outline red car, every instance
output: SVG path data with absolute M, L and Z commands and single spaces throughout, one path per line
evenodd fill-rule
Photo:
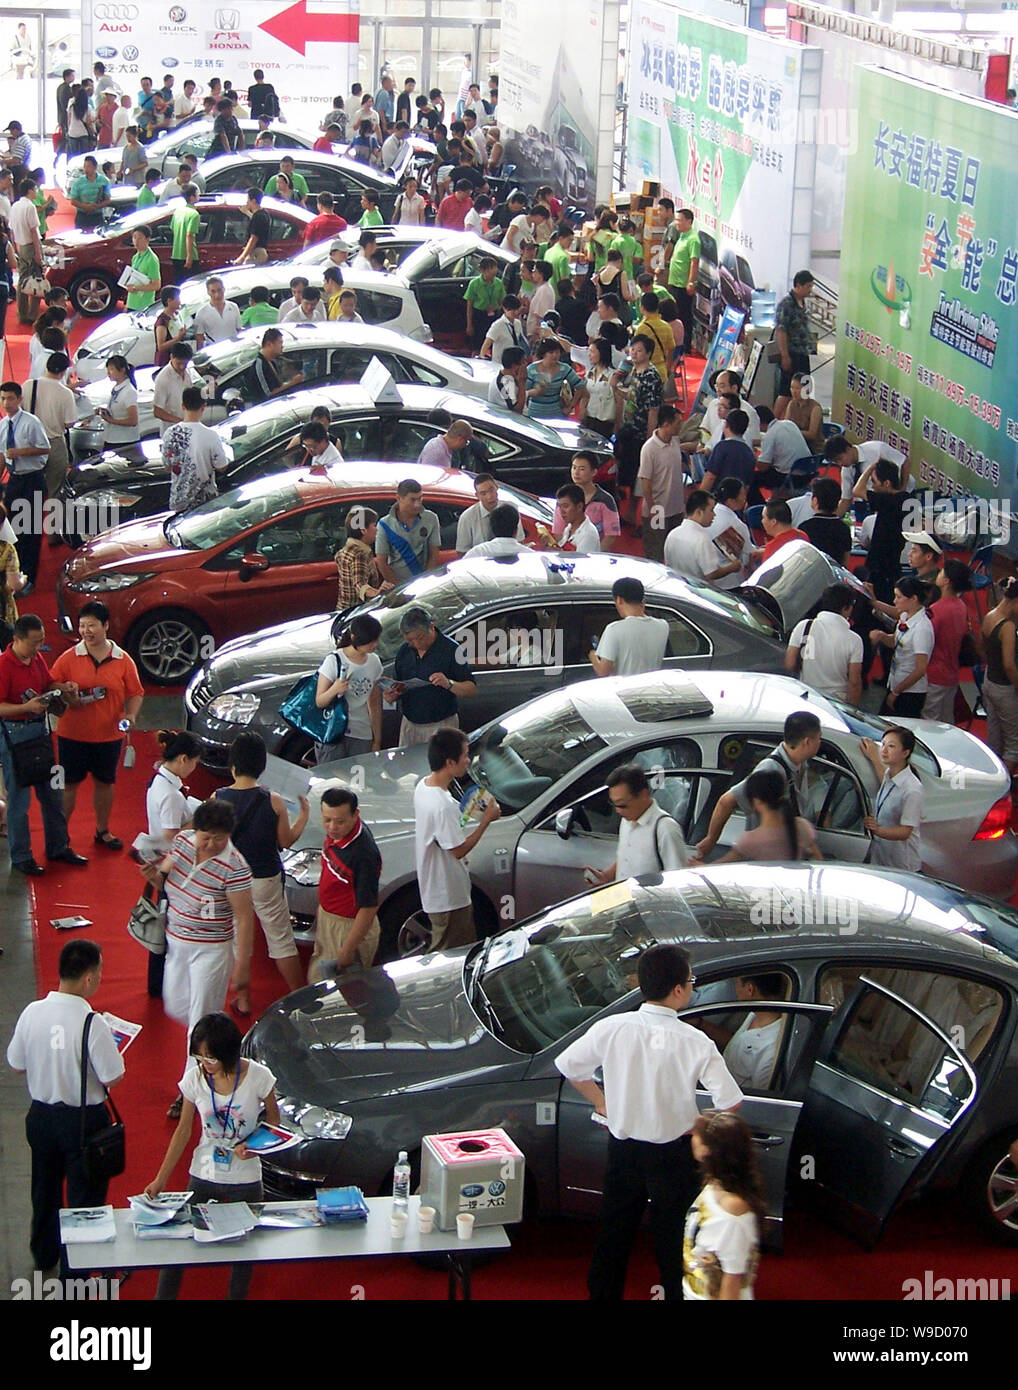
M 472 474 L 428 465 L 356 461 L 335 465 L 327 476 L 311 476 L 306 468 L 255 479 L 187 513 L 147 517 L 103 533 L 74 554 L 62 569 L 57 588 L 61 632 L 76 639 L 79 611 L 86 602 L 99 597 L 110 607 L 112 635 L 131 652 L 144 678 L 159 684 L 180 684 L 225 641 L 273 624 L 334 609 L 338 593 L 334 553 L 346 543 L 345 519 L 353 505 L 369 506 L 382 517 L 393 507 L 399 481 L 411 475 L 422 484 L 424 506 L 436 513 L 441 527 L 442 563 L 453 559 L 457 524 L 461 513 L 475 502 Z M 536 539 L 538 522 L 550 526 L 553 514 L 539 498 L 499 485 L 499 498 L 517 505 L 528 540 Z
M 46 275 L 52 286 L 67 289 L 76 309 L 87 316 L 103 316 L 111 311 L 126 292 L 116 283 L 135 252 L 130 235 L 137 226 L 148 226 L 152 249 L 159 258 L 164 285 L 173 283 L 171 264 L 172 239 L 169 224 L 176 202 L 134 211 L 95 230 L 72 229 L 46 239 Z M 201 197 L 196 204 L 200 217 L 198 240 L 201 272 L 223 269 L 236 259 L 248 238 L 245 192 L 233 192 Z M 297 206 L 266 196 L 260 206 L 270 214 L 269 261 L 288 259 L 301 248 L 304 230 L 314 215 Z

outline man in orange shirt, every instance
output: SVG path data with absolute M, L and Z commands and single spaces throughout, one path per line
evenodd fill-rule
M 799 540 L 808 541 L 808 537 L 792 525 L 791 511 L 787 503 L 779 500 L 772 500 L 765 503 L 762 521 L 763 528 L 769 539 L 762 552 L 761 563 L 765 563 L 783 546 L 790 541 Z
M 121 850 L 124 844 L 109 831 L 116 773 L 123 741 L 121 722 L 134 726 L 143 697 L 143 689 L 133 659 L 108 638 L 109 610 L 100 600 L 84 604 L 79 616 L 80 644 L 58 656 L 52 668 L 53 680 L 75 682 L 78 690 L 67 697 L 68 709 L 58 720 L 58 756 L 64 772 L 63 810 L 68 821 L 73 813 L 79 786 L 90 772 L 93 777 L 96 824 L 94 842 L 112 850 Z

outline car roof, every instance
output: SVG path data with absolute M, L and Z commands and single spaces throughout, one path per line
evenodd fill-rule
M 709 956 L 721 960 L 717 947 L 736 943 L 768 959 L 807 952 L 829 953 L 835 941 L 847 951 L 860 945 L 886 947 L 886 953 L 922 949 L 931 970 L 947 963 L 986 969 L 1018 986 L 1018 915 L 1010 907 L 916 874 L 844 863 L 769 864 L 746 861 L 647 875 L 625 881 L 634 903 L 651 925 L 669 903 L 692 912 L 695 925 L 683 923 L 680 938 L 695 960 Z
M 303 506 L 310 502 L 341 496 L 344 492 L 368 489 L 392 489 L 394 498 L 397 485 L 408 476 L 408 468 L 412 468 L 413 476 L 421 485 L 423 492 L 439 492 L 451 498 L 460 497 L 475 501 L 472 475 L 459 470 L 428 465 L 362 460 L 352 460 L 332 465 L 325 476 L 312 474 L 307 466 L 262 476 L 243 483 L 235 490 L 251 497 L 268 494 L 288 488 L 297 488 Z
M 229 298 L 231 293 L 244 293 L 256 285 L 264 285 L 270 289 L 288 288 L 290 280 L 301 271 L 296 261 L 284 261 L 261 266 L 224 267 L 214 273 L 223 281 L 225 295 Z M 361 289 L 391 294 L 399 298 L 416 300 L 411 286 L 401 279 L 398 272 L 356 271 L 344 266 L 342 270 L 344 288 Z M 182 288 L 182 299 L 188 304 L 205 298 L 205 276 L 200 276 L 187 281 Z M 301 220 L 311 220 L 311 214 L 293 204 L 283 204 L 273 198 L 263 198 L 262 207 L 280 207 L 302 215 Z M 225 198 L 238 195 L 224 194 L 218 196 Z M 321 268 L 308 265 L 308 270 Z M 240 194 L 242 202 L 246 195 Z
M 347 157 L 310 149 L 278 146 L 271 149 L 248 149 L 215 156 L 202 162 L 199 171 L 204 179 L 210 176 L 221 168 L 247 164 L 266 165 L 278 165 L 283 158 L 287 156 L 305 163 L 326 167 L 348 174 L 362 182 L 398 190 L 399 184 L 397 180 L 386 174 Z
M 426 359 L 446 359 L 450 370 L 462 369 L 467 363 L 383 326 L 355 323 L 349 324 L 327 321 L 289 322 L 276 324 L 286 343 L 312 343 L 317 346 L 374 346 L 404 353 L 419 353 Z M 265 330 L 264 325 L 241 330 L 235 337 L 210 344 L 200 354 L 214 364 L 217 357 L 225 357 L 243 345 L 260 347 Z

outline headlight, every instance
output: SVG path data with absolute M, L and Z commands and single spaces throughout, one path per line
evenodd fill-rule
M 250 724 L 260 706 L 260 697 L 252 693 L 240 693 L 236 694 L 224 694 L 216 697 L 208 704 L 208 711 L 215 719 L 245 725 Z
M 285 859 L 284 866 L 286 874 L 296 883 L 302 886 L 314 886 L 318 884 L 321 874 L 321 850 L 303 850 L 295 853 Z
M 151 573 L 131 573 L 109 572 L 69 583 L 68 586 L 72 591 L 84 593 L 100 593 L 117 591 L 128 588 L 153 577 Z
M 353 1121 L 351 1116 L 338 1112 L 329 1111 L 317 1106 L 309 1105 L 284 1097 L 279 1097 L 279 1111 L 282 1118 L 308 1138 L 339 1140 L 345 1139 L 351 1130 Z

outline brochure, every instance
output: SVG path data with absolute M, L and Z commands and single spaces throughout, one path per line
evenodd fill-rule
M 108 1012 L 104 1012 L 101 1016 L 109 1027 L 113 1035 L 118 1050 L 122 1055 L 142 1030 L 142 1025 L 126 1021 Z
M 115 1241 L 116 1229 L 113 1205 L 107 1205 L 83 1208 L 61 1209 L 59 1214 L 61 1242 L 66 1245 Z
M 342 1223 L 347 1221 L 368 1219 L 369 1210 L 361 1190 L 356 1185 L 331 1189 L 320 1189 L 317 1195 L 317 1204 L 326 1224 Z
M 119 277 L 117 282 L 120 287 L 128 289 L 147 283 L 149 278 L 129 264 L 124 267 Z
M 194 1194 L 190 1191 L 182 1192 L 163 1192 L 153 1199 L 143 1194 L 129 1197 L 128 1201 L 135 1225 L 153 1226 L 171 1222 L 180 1210 L 186 1207 Z M 184 1219 L 189 1220 L 189 1214 Z
M 67 930 L 77 928 L 89 927 L 93 925 L 92 920 L 79 915 L 51 919 L 51 926 L 58 930 Z
M 323 1225 L 325 1220 L 314 1203 L 297 1204 L 281 1202 L 275 1203 L 252 1204 L 251 1208 L 257 1219 L 257 1227 L 297 1229 Z
M 300 1136 L 280 1126 L 262 1122 L 243 1141 L 248 1150 L 261 1154 L 278 1152 L 299 1142 Z
M 245 1202 L 213 1202 L 192 1206 L 192 1218 L 194 1230 L 194 1239 L 199 1243 L 210 1243 L 240 1239 L 254 1229 L 256 1224 L 254 1214 Z

